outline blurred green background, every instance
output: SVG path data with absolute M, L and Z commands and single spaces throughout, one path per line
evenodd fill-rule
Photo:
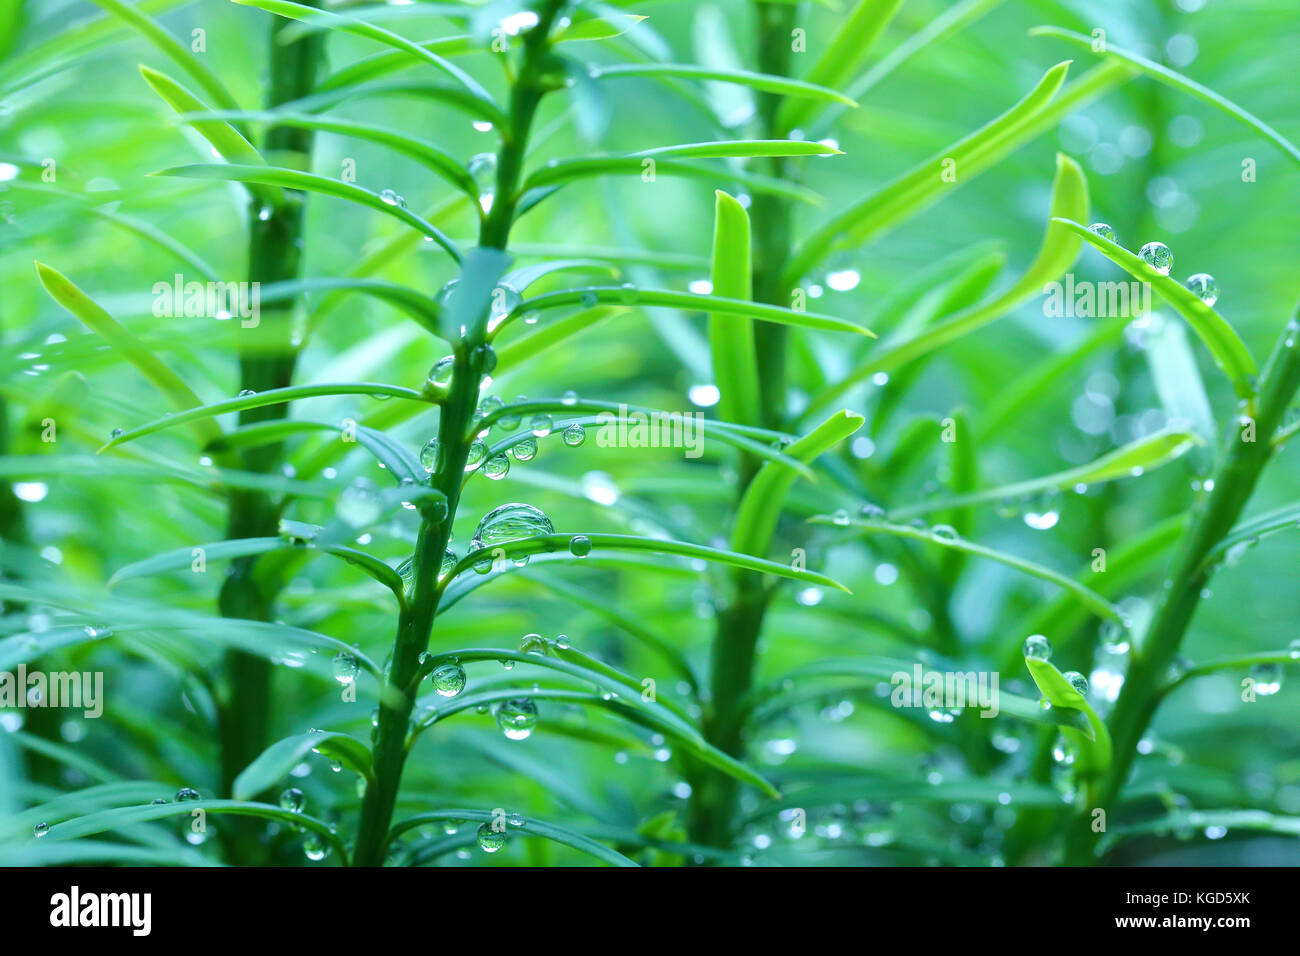
M 173 69 L 150 45 L 123 28 L 64 62 L 42 46 L 96 10 L 87 2 L 26 3 L 0 75 L 0 301 L 8 455 L 91 456 L 112 430 L 142 424 L 166 411 L 154 390 L 43 293 L 31 260 L 55 266 L 155 349 L 206 402 L 237 392 L 236 361 L 217 321 L 152 317 L 152 285 L 188 268 L 85 206 L 137 217 L 186 244 L 235 281 L 246 268 L 246 205 L 236 187 L 148 175 L 209 156 L 140 78 L 138 64 Z M 993 288 L 1008 285 L 1034 257 L 1045 223 L 1056 152 L 1077 158 L 1087 173 L 1095 219 L 1110 223 L 1128 249 L 1157 238 L 1173 249 L 1176 276 L 1209 271 L 1222 288 L 1218 308 L 1262 358 L 1296 303 L 1297 172 L 1276 148 L 1209 106 L 1140 77 L 1094 101 L 892 234 L 835 258 L 828 271 L 859 275 L 845 292 L 809 275 L 822 294 L 810 307 L 875 327 L 904 286 L 956 253 L 987 247 L 1006 257 Z M 801 232 L 1014 104 L 1054 62 L 1073 57 L 1072 78 L 1094 65 L 1089 53 L 1026 32 L 1039 23 L 1092 32 L 1178 69 L 1253 112 L 1294 141 L 1300 134 L 1294 75 L 1295 4 L 1290 0 L 1005 1 L 903 63 L 812 138 L 832 137 L 846 155 L 797 161 L 824 204 L 798 210 Z M 562 823 L 636 825 L 683 806 L 683 773 L 662 743 L 592 716 L 544 706 L 539 731 L 524 743 L 504 740 L 486 715 L 465 714 L 423 736 L 408 765 L 403 808 L 506 806 Z M 53 737 L 71 753 L 41 777 L 31 749 L 0 732 L 0 861 L 26 806 L 98 781 L 95 764 L 128 778 L 213 791 L 214 741 L 202 688 L 144 631 L 43 656 L 45 668 L 106 671 L 105 718 L 56 724 Z M 555 433 L 501 482 L 470 481 L 452 544 L 463 552 L 479 516 L 504 501 L 527 501 L 545 510 L 558 529 L 655 533 L 716 545 L 727 534 L 735 463 L 717 447 L 695 462 L 671 450 L 564 447 Z M 1250 807 L 1300 816 L 1300 747 L 1294 674 L 1277 695 L 1243 704 L 1237 672 L 1187 683 L 1161 707 L 1135 775 L 1131 820 L 1158 815 L 1161 806 Z M 28 545 L 6 545 L 9 570 L 95 605 L 114 570 L 155 553 L 221 539 L 226 515 L 219 499 L 185 486 L 124 480 L 84 470 L 13 475 Z M 896 572 L 895 543 L 841 539 L 798 518 L 863 505 L 840 481 L 800 485 L 772 556 L 806 547 L 810 566 L 850 585 L 853 595 L 789 587 L 776 602 L 761 645 L 760 683 L 822 657 L 907 653 L 930 627 L 922 588 Z M 933 495 L 948 459 L 939 441 L 904 468 L 891 455 L 910 423 L 966 408 L 973 424 L 1021 376 L 1081 341 L 1098 320 L 1046 317 L 1037 297 L 998 322 L 947 347 L 896 392 L 889 384 L 854 389 L 845 402 L 872 423 L 840 458 L 891 508 Z M 704 662 L 716 612 L 709 570 L 645 574 L 593 565 L 504 576 L 439 618 L 432 648 L 515 647 L 524 633 L 567 634 L 575 645 L 635 675 L 655 675 L 657 662 L 605 620 L 548 592 L 548 579 L 585 586 Z M 720 163 L 717 182 L 626 177 L 572 185 L 520 221 L 512 246 L 518 262 L 613 248 L 652 252 L 628 277 L 681 291 L 707 278 L 715 187 L 739 193 Z M 1127 330 L 1076 368 L 979 448 L 982 485 L 1000 485 L 1076 465 L 1166 424 L 1139 331 Z M 975 801 L 892 799 L 864 790 L 809 812 L 809 832 L 798 839 L 770 814 L 745 833 L 739 853 L 756 864 L 995 863 L 1011 812 Z M 564 393 L 686 411 L 712 381 L 701 315 L 631 310 L 519 368 L 500 368 L 489 391 L 506 399 Z M 835 771 L 958 782 L 968 775 L 945 728 L 901 720 L 881 696 L 828 689 L 783 713 L 752 742 L 754 764 L 780 781 Z M 729 90 L 626 77 L 548 99 L 531 161 L 738 136 L 752 99 Z M 1069 573 L 1193 502 L 1210 453 L 1197 452 L 1147 475 L 1063 500 L 1057 526 L 1039 532 L 993 507 L 981 509 L 971 538 Z M 1216 576 L 1183 645 L 1190 661 L 1284 647 L 1298 634 L 1300 537 L 1274 534 Z M 322 316 L 299 362 L 297 381 L 380 381 L 419 388 L 442 346 L 378 300 L 350 296 Z M 755 63 L 752 10 L 743 2 L 651 2 L 620 5 L 649 19 L 615 42 L 582 44 L 585 59 Z M 316 195 L 307 201 L 306 275 L 339 276 L 384 247 L 390 258 L 376 274 L 431 293 L 455 275 L 446 257 L 378 214 Z M 391 643 L 393 613 L 382 589 L 338 562 L 304 563 L 282 596 L 281 620 L 342 639 L 382 661 Z M 1018 623 L 1057 590 L 999 565 L 970 561 L 947 606 L 974 662 L 1019 643 Z M 205 31 L 205 60 L 243 105 L 262 101 L 268 15 L 219 0 L 198 0 L 160 15 L 174 36 Z M 420 167 L 374 145 L 318 133 L 313 170 L 332 177 L 354 159 L 358 185 L 394 191 L 456 238 L 473 239 L 472 206 Z M 370 702 L 343 705 L 329 676 L 277 666 L 273 738 L 322 726 L 368 738 Z M 417 99 L 389 97 L 344 104 L 332 111 L 420 135 L 464 161 L 497 145 L 461 115 Z M 1115 850 L 1115 863 L 1298 863 L 1294 842 L 1235 831 L 1218 840 L 1138 839 Z M 804 331 L 791 349 L 791 411 L 872 347 Z M 115 593 L 164 607 L 212 611 L 221 568 L 204 575 L 177 573 L 122 585 Z M 297 781 L 315 814 L 354 826 L 355 781 L 311 756 Z M 868 70 L 953 4 L 907 0 L 868 62 Z M 1289 447 L 1266 474 L 1247 515 L 1293 502 L 1300 466 Z M 394 566 L 411 553 L 416 517 L 402 510 L 368 536 L 365 547 Z M 9 609 L 0 640 L 94 618 L 34 603 Z M 197 466 L 194 441 L 177 429 L 111 454 Z M 298 403 L 293 414 L 332 420 L 374 413 L 375 400 L 353 396 Z M 1092 619 L 1079 619 L 1086 632 L 1052 636 L 1061 666 L 1091 672 Z M 1235 398 L 1198 341 L 1192 343 L 1218 423 L 1228 422 Z M 558 847 L 514 840 L 491 863 L 581 862 Z M 1002 778 L 1022 778 L 1034 735 L 1009 722 Z M 331 481 L 381 477 L 371 457 L 356 449 L 332 464 Z M 1086 246 L 1073 270 L 1078 280 L 1121 280 L 1119 270 Z M 331 36 L 327 54 L 334 70 L 377 49 L 361 39 Z M 811 4 L 799 16 L 812 39 L 835 28 L 838 11 Z M 393 429 L 412 450 L 433 434 L 433 410 Z M 400 32 L 418 40 L 453 32 L 443 18 L 402 19 Z M 498 94 L 502 74 L 486 54 L 457 61 Z M 1161 585 L 1160 564 L 1124 593 L 1146 602 Z M 470 668 L 470 682 L 531 679 L 481 663 Z M 286 516 L 311 523 L 327 516 L 320 503 L 300 502 Z M 57 160 L 57 193 L 36 188 L 44 158 Z M 441 863 L 484 864 L 489 858 L 459 847 Z M 1027 672 L 1003 672 L 1004 688 L 1032 692 Z M 283 833 L 270 837 L 288 863 L 302 856 Z M 3 713 L 4 730 L 17 731 L 36 711 Z M 307 437 L 290 455 L 304 462 L 324 441 Z M 40 441 L 45 418 L 58 421 L 58 442 Z M 1241 181 L 1245 158 L 1257 161 L 1256 181 Z M 1157 300 L 1155 322 L 1179 319 Z M 220 855 L 211 839 L 193 852 Z

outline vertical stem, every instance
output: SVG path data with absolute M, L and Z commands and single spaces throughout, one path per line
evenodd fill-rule
M 1271 440 L 1300 386 L 1300 326 L 1294 318 L 1285 328 L 1261 376 L 1258 409 L 1253 417 L 1251 441 L 1245 440 L 1246 421 L 1233 420 L 1214 478 L 1214 488 L 1198 504 L 1173 560 L 1164 599 L 1142 642 L 1132 649 L 1128 673 L 1110 721 L 1114 754 L 1111 766 L 1099 789 L 1098 804 L 1110 813 L 1123 789 L 1139 743 L 1162 699 L 1164 682 L 1196 609 L 1210 572 L 1204 559 L 1235 525 L 1274 449 Z M 1090 826 L 1091 806 L 1073 820 L 1066 838 L 1066 862 L 1081 866 L 1094 861 L 1097 835 Z
M 709 693 L 702 729 L 709 742 L 735 757 L 744 755 L 744 719 L 739 705 L 752 686 L 756 648 L 771 595 L 761 575 L 740 572 L 732 576 L 733 592 L 728 606 L 719 615 L 711 652 Z M 750 214 L 754 244 L 752 263 L 754 300 L 766 304 L 789 305 L 791 291 L 782 281 L 790 251 L 792 215 L 788 200 L 762 193 L 753 197 Z M 731 840 L 738 790 L 737 781 L 709 768 L 697 767 L 692 769 L 692 790 L 688 826 L 692 840 L 709 845 L 724 846 Z M 763 426 L 780 429 L 785 417 L 785 357 L 787 330 L 781 325 L 756 320 L 754 330 Z M 757 2 L 759 71 L 779 75 L 789 75 L 791 36 L 797 8 L 794 4 Z M 777 119 L 781 96 L 761 93 L 758 102 L 759 138 L 781 138 L 788 132 L 780 129 Z M 736 495 L 739 503 L 757 471 L 757 460 L 744 459 Z M 767 174 L 781 179 L 789 176 L 788 161 L 778 157 L 765 160 Z
M 221 793 L 229 796 L 235 777 L 267 746 L 272 669 L 264 658 L 237 651 L 226 653 L 219 712 L 221 748 Z M 303 195 L 287 190 L 284 202 L 269 208 L 254 200 L 250 206 L 249 225 L 248 276 L 249 283 L 272 283 L 300 276 Z M 291 385 L 296 358 L 292 327 L 293 303 L 264 308 L 259 319 L 257 346 L 240 357 L 240 388 L 261 391 Z M 313 87 L 323 51 L 323 33 L 310 33 L 289 44 L 279 42 L 279 32 L 293 22 L 276 16 L 269 29 L 270 86 L 267 97 L 268 108 L 306 95 Z M 256 557 L 233 560 L 218 599 L 222 616 L 268 621 L 278 582 L 259 580 Z M 264 492 L 242 490 L 231 493 L 227 529 L 228 539 L 276 535 L 282 503 Z M 308 130 L 276 127 L 268 131 L 263 149 L 275 164 L 307 168 L 313 138 Z M 241 468 L 265 474 L 278 466 L 282 458 L 282 444 L 272 443 L 240 452 Z M 287 403 L 241 411 L 240 425 L 286 417 Z
M 478 402 L 480 382 L 484 373 L 481 340 L 462 339 L 454 345 L 454 367 L 450 390 L 441 407 L 438 435 L 442 460 L 430 483 L 446 496 L 447 508 L 443 518 L 423 512 L 414 558 L 414 580 L 411 600 L 399 617 L 388 687 L 398 692 L 381 701 L 373 755 L 373 776 L 364 794 L 353 864 L 363 866 L 382 866 L 408 746 L 407 741 L 421 655 L 429 645 L 441 591 L 437 578 L 458 506 L 465 465 L 474 436 L 471 427 Z M 548 0 L 539 13 L 539 22 L 525 35 L 522 62 L 511 92 L 508 123 L 503 130 L 497 165 L 497 181 L 492 206 L 481 225 L 479 247 L 505 250 L 513 224 L 527 144 L 538 103 L 553 88 L 547 80 L 550 30 L 563 0 Z

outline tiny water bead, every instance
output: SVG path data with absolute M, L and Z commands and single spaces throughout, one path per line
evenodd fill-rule
M 486 459 L 488 449 L 486 444 L 480 439 L 475 439 L 469 448 L 464 471 L 471 471 L 477 468 Z
M 960 536 L 956 529 L 949 525 L 941 524 L 935 526 L 930 529 L 930 533 L 933 538 L 943 541 L 957 541 Z
M 511 450 L 516 460 L 525 462 L 531 460 L 536 456 L 538 445 L 535 437 L 527 437 L 522 439 L 512 446 Z
M 565 391 L 562 396 L 561 399 L 562 404 L 569 406 L 575 405 L 579 399 L 578 393 L 574 390 L 570 389 Z
M 1102 222 L 1090 224 L 1087 230 L 1113 243 L 1118 243 L 1118 236 L 1109 224 Z
M 1148 265 L 1163 275 L 1169 275 L 1174 262 L 1172 253 L 1164 243 L 1154 241 L 1144 244 L 1139 251 L 1139 257 Z
M 1282 664 L 1274 662 L 1255 664 L 1251 670 L 1251 676 L 1255 682 L 1255 693 L 1260 696 L 1271 696 L 1277 693 L 1281 689 L 1283 673 Z
M 506 833 L 504 829 L 495 829 L 492 823 L 484 822 L 477 828 L 476 837 L 480 849 L 487 853 L 494 853 L 502 849 L 506 842 Z
M 303 842 L 303 851 L 307 859 L 313 862 L 318 862 L 324 859 L 328 853 L 328 849 L 323 839 L 319 834 L 312 832 L 307 835 Z
M 407 205 L 406 201 L 402 196 L 391 189 L 384 189 L 380 195 L 381 200 L 386 204 L 403 208 Z
M 467 677 L 466 672 L 460 664 L 454 661 L 448 661 L 435 667 L 430 675 L 430 681 L 436 693 L 443 697 L 449 698 L 457 696 L 463 691 L 467 683 Z
M 305 797 L 303 791 L 297 788 L 288 788 L 282 792 L 279 802 L 280 808 L 296 813 L 301 813 L 305 806 Z
M 549 647 L 548 641 L 539 634 L 531 633 L 524 636 L 521 640 L 519 648 L 520 653 L 529 654 L 535 654 L 543 656 L 547 654 Z
M 575 423 L 566 427 L 562 434 L 562 441 L 566 446 L 575 447 L 582 445 L 586 438 L 586 433 L 584 427 L 579 424 Z
M 510 541 L 541 535 L 548 535 L 554 532 L 552 522 L 539 508 L 523 503 L 508 503 L 492 510 L 481 519 L 473 537 L 487 547 Z
M 544 414 L 536 414 L 529 420 L 528 427 L 533 435 L 540 438 L 549 435 L 553 427 L 553 421 L 550 415 Z
M 1024 642 L 1022 649 L 1024 657 L 1045 662 L 1050 660 L 1052 652 L 1050 641 L 1044 635 L 1031 635 Z
M 430 369 L 426 377 L 426 387 L 436 392 L 444 392 L 451 386 L 455 365 L 455 358 L 449 355 L 437 361 Z
M 530 736 L 538 721 L 538 709 L 536 704 L 530 697 L 510 698 L 498 706 L 495 716 L 497 725 L 509 740 L 523 740 Z
M 1195 294 L 1209 307 L 1213 307 L 1219 299 L 1219 289 L 1217 281 L 1210 275 L 1206 273 L 1198 273 L 1193 275 L 1186 280 L 1186 287 Z
M 467 170 L 474 182 L 479 194 L 479 204 L 483 213 L 490 212 L 494 201 L 497 170 L 497 158 L 495 153 L 485 152 L 472 156 L 467 165 Z
M 1060 506 L 1061 496 L 1059 491 L 1051 490 L 1036 497 L 1026 504 L 1021 518 L 1027 526 L 1035 530 L 1048 530 L 1056 526 L 1060 517 Z
M 439 472 L 441 465 L 441 445 L 438 439 L 434 438 L 429 440 L 422 448 L 419 455 L 420 464 L 428 473 L 433 474 Z
M 33 834 L 35 838 L 41 838 L 47 835 L 50 831 L 50 825 L 45 822 L 38 822 L 33 828 Z
M 1081 695 L 1087 696 L 1089 685 L 1087 678 L 1082 673 L 1075 671 L 1067 671 L 1063 675 L 1067 682 Z
M 510 463 L 509 459 L 505 453 L 499 453 L 488 458 L 483 467 L 483 472 L 486 477 L 492 480 L 500 480 L 507 476 L 510 468 Z
M 353 528 L 365 527 L 377 521 L 383 512 L 383 500 L 378 487 L 369 479 L 362 477 L 355 480 L 341 492 L 336 509 L 338 518 L 344 523 Z
M 201 795 L 196 789 L 185 787 L 179 789 L 175 796 L 176 802 L 184 802 L 197 801 L 202 799 Z
M 360 666 L 357 657 L 347 652 L 340 652 L 332 659 L 333 671 L 335 678 L 340 684 L 347 685 L 354 682 L 359 672 Z
M 585 557 L 592 551 L 592 545 L 590 539 L 584 535 L 575 535 L 570 539 L 569 546 L 570 553 L 579 558 Z

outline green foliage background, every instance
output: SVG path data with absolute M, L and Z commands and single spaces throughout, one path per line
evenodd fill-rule
M 193 435 L 175 428 L 93 457 L 115 428 L 132 429 L 169 411 L 156 389 L 43 291 L 31 260 L 55 267 L 144 341 L 206 403 L 240 390 L 229 322 L 152 317 L 153 285 L 191 267 L 86 207 L 133 216 L 177 240 L 236 282 L 247 267 L 247 205 L 238 185 L 149 175 L 212 158 L 141 78 L 138 63 L 179 75 L 151 44 L 110 19 L 101 43 L 60 53 L 57 37 L 102 14 L 86 1 L 7 4 L 0 95 L 0 218 L 0 297 L 7 497 L 0 669 L 104 671 L 107 703 L 99 721 L 32 709 L 5 711 L 0 736 L 0 863 L 304 861 L 301 836 L 277 819 L 248 825 L 213 813 L 207 840 L 186 839 L 185 817 L 127 823 L 78 840 L 32 839 L 32 827 L 193 789 L 221 798 L 212 693 L 224 639 L 220 620 L 196 643 L 165 625 L 168 612 L 214 613 L 225 562 L 105 586 L 124 565 L 225 536 L 225 499 L 208 490 L 114 474 L 112 461 L 201 467 Z M 505 810 L 567 827 L 646 864 L 872 865 L 1059 862 L 1058 833 L 1025 826 L 1026 806 L 1059 813 L 1069 770 L 1040 773 L 1055 735 L 1014 719 L 944 723 L 889 707 L 887 678 L 796 678 L 749 738 L 748 762 L 788 795 L 780 807 L 745 787 L 733 843 L 718 853 L 688 844 L 684 754 L 648 730 L 595 709 L 543 702 L 538 730 L 525 741 L 505 740 L 488 715 L 464 712 L 425 732 L 409 755 L 396 819 L 449 808 Z M 1116 326 L 1092 355 L 1050 376 L 996 432 L 983 436 L 987 412 L 1020 383 L 1076 348 L 1105 320 L 1045 317 L 1037 294 L 995 323 L 940 349 L 884 384 L 855 387 L 836 404 L 867 415 L 865 428 L 819 461 L 816 482 L 797 482 L 768 557 L 786 564 L 793 548 L 853 594 L 785 582 L 759 642 L 758 685 L 823 660 L 938 660 L 935 614 L 949 614 L 967 666 L 1000 668 L 1004 691 L 1039 697 L 1018 654 L 1023 625 L 1061 589 L 992 561 L 952 561 L 931 545 L 807 523 L 808 518 L 873 503 L 894 510 L 946 494 L 953 468 L 939 422 L 962 408 L 975 444 L 980 487 L 996 487 L 1085 463 L 1168 422 L 1139 333 Z M 1093 210 L 1130 250 L 1158 238 L 1174 250 L 1176 278 L 1209 271 L 1223 290 L 1218 307 L 1261 363 L 1294 309 L 1298 169 L 1282 151 L 1224 112 L 1142 76 L 1109 90 L 968 182 L 876 241 L 838 253 L 800 283 L 825 289 L 808 307 L 876 330 L 896 327 L 904 299 L 949 280 L 954 256 L 985 256 L 986 269 L 949 292 L 949 313 L 1013 283 L 1041 243 L 1058 151 L 1082 164 Z M 1091 33 L 1170 65 L 1299 139 L 1290 0 L 1059 3 L 1009 0 L 970 5 L 982 14 L 909 58 L 809 138 L 832 137 L 844 154 L 788 161 L 823 202 L 797 205 L 799 235 L 1010 107 L 1055 63 L 1072 57 L 1071 80 L 1098 62 L 1089 51 L 1027 31 L 1040 23 Z M 1241 667 L 1184 682 L 1161 706 L 1111 822 L 1106 863 L 1294 864 L 1300 805 L 1295 673 L 1276 695 L 1241 701 Z M 595 555 L 582 565 L 535 561 L 482 587 L 437 620 L 431 651 L 516 647 L 526 632 L 558 637 L 700 713 L 654 655 L 610 618 L 568 598 L 575 585 L 633 626 L 660 636 L 703 671 L 730 571 L 669 558 L 628 565 Z M 665 536 L 725 548 L 733 518 L 738 456 L 711 442 L 700 462 L 669 450 L 598 447 L 591 427 L 584 446 L 565 448 L 557 430 L 501 481 L 469 480 L 451 544 L 462 556 L 480 516 L 504 501 L 543 508 L 559 531 Z M 625 269 L 614 281 L 682 291 L 709 276 L 715 189 L 743 194 L 721 160 L 714 178 L 615 176 L 573 183 L 519 220 L 510 248 L 518 263 L 595 255 Z M 490 394 L 589 398 L 688 411 L 693 387 L 714 383 L 702 313 L 632 307 L 522 365 L 497 370 Z M 1149 473 L 1065 496 L 1056 526 L 1039 532 L 991 504 L 972 509 L 969 539 L 1074 576 L 1096 548 L 1121 549 L 1144 529 L 1191 509 L 1237 401 L 1204 347 L 1187 335 L 1217 423 L 1213 442 Z M 529 162 L 749 136 L 717 118 L 753 105 L 745 88 L 640 77 L 585 80 L 543 102 Z M 1213 576 L 1180 651 L 1192 663 L 1284 649 L 1298 634 L 1295 532 L 1271 535 Z M 446 345 L 376 298 L 309 296 L 298 314 L 317 323 L 299 359 L 296 382 L 380 381 L 419 389 Z M 302 252 L 307 276 L 342 276 L 378 253 L 376 276 L 432 294 L 457 273 L 441 250 L 379 213 L 314 194 L 307 199 Z M 756 67 L 754 10 L 738 2 L 613 4 L 649 18 L 618 39 L 571 44 L 583 62 L 658 60 Z M 393 596 L 352 566 L 320 556 L 293 564 L 275 618 L 354 645 L 379 664 L 393 646 Z M 216 0 L 152 5 L 174 37 L 206 31 L 204 62 L 246 108 L 261 106 L 266 81 L 268 13 Z M 474 241 L 474 205 L 421 167 L 374 144 L 318 133 L 311 169 L 331 178 L 354 159 L 358 186 L 393 190 L 454 238 Z M 324 651 L 302 666 L 275 653 L 270 742 L 319 727 L 369 742 L 376 687 L 362 681 L 358 703 L 342 703 Z M 491 857 L 474 847 L 474 822 L 448 833 L 433 820 L 405 834 L 394 861 L 462 865 L 587 864 L 592 858 L 557 842 L 512 837 Z M 498 145 L 461 114 L 417 99 L 387 97 L 346 103 L 327 114 L 378 123 L 432 143 L 463 162 Z M 788 341 L 791 415 L 880 344 L 798 329 Z M 305 754 L 289 784 L 304 790 L 308 812 L 353 840 L 358 802 L 355 774 Z M 879 64 L 954 4 L 907 0 L 855 76 Z M 358 545 L 394 567 L 411 554 L 419 515 L 398 507 Z M 1060 669 L 1092 670 L 1098 620 L 1074 613 L 1051 638 Z M 1285 447 L 1264 474 L 1246 516 L 1295 504 L 1300 465 Z M 489 662 L 468 664 L 469 690 L 553 682 L 555 674 Z M 363 420 L 383 403 L 355 394 L 295 402 L 292 416 Z M 333 441 L 332 485 L 385 477 L 365 450 Z M 816 52 L 845 20 L 832 4 L 801 3 L 795 17 Z M 1157 601 L 1170 554 L 1163 552 L 1111 597 Z M 390 22 L 412 40 L 460 32 L 436 11 Z M 362 38 L 332 34 L 326 44 L 332 70 L 380 49 Z M 389 430 L 413 453 L 435 432 L 432 406 Z M 1128 278 L 1086 245 L 1072 270 L 1078 281 Z M 507 89 L 492 55 L 455 58 L 502 100 Z M 310 434 L 289 441 L 288 461 L 300 467 L 332 442 Z M 109 638 L 23 650 L 88 624 L 113 631 Z M 326 524 L 333 504 L 302 498 L 284 517 Z M 1218 818 L 1177 816 L 1185 811 L 1271 813 L 1216 829 Z M 851 291 L 826 289 L 826 274 L 859 272 Z M 40 162 L 57 160 L 57 182 L 43 190 Z M 807 809 L 807 833 L 791 833 L 792 807 Z M 578 275 L 556 274 L 539 289 L 582 284 Z M 1156 322 L 1182 323 L 1157 297 Z M 57 422 L 57 443 L 41 441 L 47 418 Z

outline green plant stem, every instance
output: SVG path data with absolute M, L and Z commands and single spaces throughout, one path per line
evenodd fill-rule
M 267 747 L 272 679 L 270 664 L 265 658 L 234 650 L 226 654 L 219 708 L 221 755 L 220 794 L 231 795 L 234 778 Z M 301 264 L 300 242 L 304 205 L 302 194 L 287 190 L 284 202 L 268 209 L 253 200 L 249 217 L 248 282 L 273 283 L 299 277 Z M 289 44 L 279 42 L 279 32 L 293 21 L 274 17 L 269 30 L 270 85 L 267 98 L 268 109 L 307 94 L 314 87 L 318 66 L 322 62 L 324 33 L 310 33 Z M 258 321 L 274 336 L 273 344 L 260 346 L 256 353 L 240 357 L 240 388 L 259 392 L 291 385 L 297 354 L 292 335 L 292 302 L 263 309 Z M 268 621 L 279 582 L 259 577 L 256 557 L 234 560 L 220 590 L 218 603 L 222 616 Z M 227 535 L 228 539 L 276 535 L 282 503 L 263 492 L 236 491 L 230 496 Z M 275 127 L 267 132 L 263 151 L 273 155 L 272 162 L 307 168 L 313 135 L 306 129 Z M 271 443 L 240 452 L 242 470 L 267 473 L 281 465 L 282 444 Z M 285 403 L 244 410 L 239 416 L 241 426 L 286 417 L 289 406 Z
M 745 752 L 743 702 L 752 687 L 757 644 L 772 594 L 761 575 L 741 572 L 731 575 L 732 591 L 727 607 L 719 614 L 711 650 L 709 693 L 701 728 L 707 740 L 730 755 L 740 758 Z M 756 302 L 789 306 L 791 290 L 782 281 L 791 247 L 791 211 L 788 199 L 772 195 L 756 195 L 751 207 L 753 295 Z M 716 847 L 730 844 L 739 786 L 734 779 L 698 766 L 691 771 L 692 788 L 688 826 L 692 841 Z M 754 335 L 760 393 L 762 426 L 779 430 L 785 418 L 786 327 L 755 320 Z M 794 4 L 757 2 L 759 71 L 776 75 L 789 75 L 792 33 L 797 10 Z M 765 93 L 758 96 L 758 138 L 783 138 L 787 132 L 780 129 L 777 117 L 782 97 Z M 742 499 L 760 463 L 743 455 L 737 485 L 737 503 Z M 784 179 L 791 175 L 786 159 L 776 157 L 765 160 L 765 174 Z
M 1099 789 L 1098 804 L 1111 813 L 1126 783 L 1138 744 L 1160 703 L 1170 670 L 1210 575 L 1204 559 L 1231 530 L 1251 496 L 1258 479 L 1274 452 L 1270 438 L 1284 419 L 1288 407 L 1300 386 L 1300 327 L 1293 319 L 1283 332 L 1261 376 L 1257 411 L 1253 417 L 1254 439 L 1247 442 L 1245 421 L 1234 419 L 1213 478 L 1214 488 L 1198 504 L 1171 564 L 1166 594 L 1143 640 L 1132 649 L 1127 676 L 1109 723 L 1114 747 L 1113 761 Z M 1065 861 L 1073 866 L 1093 863 L 1099 836 L 1090 826 L 1092 807 L 1086 807 L 1067 832 Z
M 408 748 L 408 736 L 421 655 L 429 646 L 441 591 L 438 576 L 458 505 L 473 432 L 471 427 L 478 403 L 482 374 L 482 329 L 455 344 L 453 376 L 448 394 L 441 404 L 438 436 L 443 458 L 430 484 L 446 496 L 446 513 L 441 517 L 424 511 L 415 549 L 411 598 L 400 614 L 388 682 L 399 694 L 381 702 L 373 749 L 373 777 L 364 794 L 353 864 L 361 866 L 382 866 L 388 843 L 388 836 Z M 540 99 L 552 88 L 546 80 L 550 29 L 563 2 L 549 0 L 539 14 L 539 23 L 525 35 L 522 63 L 511 92 L 509 119 L 498 154 L 496 191 L 491 209 L 481 223 L 479 247 L 505 250 L 513 224 L 528 139 Z

